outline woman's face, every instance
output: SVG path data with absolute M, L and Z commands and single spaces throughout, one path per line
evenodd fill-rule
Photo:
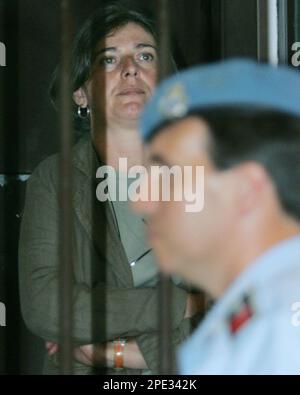
M 158 60 L 156 44 L 154 38 L 140 26 L 134 23 L 130 23 L 118 29 L 106 37 L 104 41 L 97 43 L 95 60 L 92 67 L 91 76 L 82 90 L 82 88 L 74 94 L 75 102 L 83 107 L 89 105 L 91 112 L 92 122 L 93 128 L 103 124 L 104 119 L 108 126 L 117 126 L 128 127 L 136 125 L 141 111 L 145 103 L 151 97 L 156 81 Z

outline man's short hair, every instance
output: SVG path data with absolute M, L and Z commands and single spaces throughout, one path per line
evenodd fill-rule
M 284 112 L 274 111 L 260 107 L 240 108 L 236 106 L 195 111 L 188 113 L 205 121 L 208 126 L 210 136 L 208 150 L 214 165 L 220 170 L 227 169 L 244 162 L 249 161 L 257 162 L 264 167 L 271 179 L 277 191 L 280 202 L 285 212 L 300 221 L 300 118 Z

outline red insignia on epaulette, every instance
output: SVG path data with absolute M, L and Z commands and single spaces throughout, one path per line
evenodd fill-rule
M 241 304 L 237 310 L 230 316 L 229 323 L 231 333 L 234 334 L 253 316 L 253 310 L 249 301 L 249 297 L 245 297 L 241 303 Z

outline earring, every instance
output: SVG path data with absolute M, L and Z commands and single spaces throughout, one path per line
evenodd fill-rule
M 90 113 L 90 108 L 88 106 L 84 108 L 79 106 L 78 105 L 77 113 L 79 117 L 80 118 L 85 119 L 89 117 Z

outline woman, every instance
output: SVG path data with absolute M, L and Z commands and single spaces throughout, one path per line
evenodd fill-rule
M 73 48 L 72 75 L 74 109 L 82 128 L 90 130 L 79 141 L 74 148 L 73 162 L 74 202 L 73 263 L 74 269 L 74 313 L 73 332 L 75 344 L 74 357 L 76 361 L 74 368 L 75 373 L 92 374 L 99 366 L 108 368 L 106 373 L 116 373 L 111 367 L 122 365 L 124 374 L 156 373 L 158 361 L 157 328 L 157 272 L 153 257 L 143 235 L 145 224 L 142 219 L 134 215 L 127 203 L 115 202 L 101 203 L 96 200 L 96 168 L 103 163 L 118 168 L 120 158 L 128 158 L 128 167 L 142 163 L 142 146 L 138 131 L 139 115 L 145 103 L 151 96 L 155 86 L 157 74 L 157 41 L 152 22 L 140 13 L 128 10 L 118 4 L 105 7 L 88 20 L 78 34 Z M 33 173 L 28 183 L 25 209 L 22 222 L 20 244 L 20 283 L 22 310 L 25 321 L 33 332 L 47 341 L 48 354 L 46 360 L 45 373 L 58 373 L 57 354 L 59 347 L 58 305 L 59 283 L 58 233 L 59 209 L 57 202 L 58 187 L 57 154 L 42 162 Z M 175 348 L 189 333 L 191 324 L 190 317 L 198 312 L 197 299 L 186 290 L 173 284 L 173 302 L 172 339 Z M 56 98 L 57 85 L 54 79 L 51 95 L 58 105 Z M 120 348 L 123 354 L 117 361 L 116 352 Z M 127 341 L 119 342 L 120 336 Z

